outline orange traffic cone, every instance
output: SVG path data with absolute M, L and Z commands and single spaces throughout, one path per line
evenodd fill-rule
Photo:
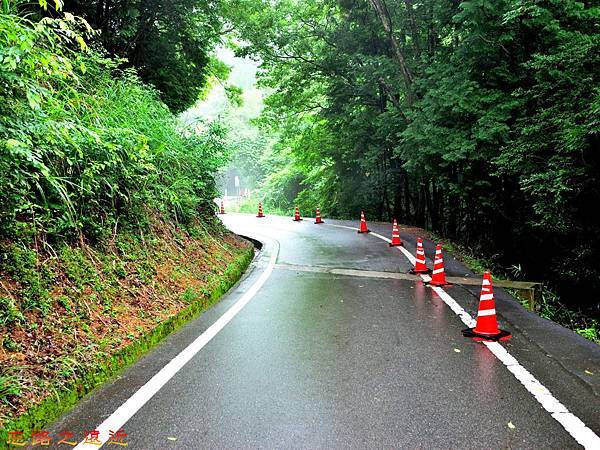
M 314 223 L 316 224 L 320 224 L 324 223 L 324 222 L 321 217 L 320 209 L 318 207 L 316 210 L 316 219 Z
M 361 211 L 360 227 L 358 231 L 358 233 L 369 233 L 370 231 L 367 226 L 365 216 L 363 211 Z
M 264 218 L 266 216 L 263 213 L 262 203 L 260 202 L 259 201 L 258 210 L 258 215 L 256 217 L 260 218 Z
M 483 276 L 479 307 L 475 328 L 462 330 L 464 337 L 470 337 L 482 341 L 501 341 L 511 338 L 511 333 L 507 331 L 499 329 L 497 322 L 493 292 L 490 273 L 486 271 Z
M 224 203 L 225 202 L 221 201 L 220 206 L 220 210 L 219 214 L 225 214 Z
M 300 217 L 299 209 L 300 208 L 296 206 L 295 208 L 294 221 L 300 221 L 304 220 Z
M 443 262 L 441 245 L 437 244 L 431 281 L 430 280 L 428 284 L 436 286 L 446 286 L 451 284 L 446 281 L 444 266 Z
M 403 244 L 400 238 L 398 226 L 396 219 L 394 219 L 393 222 L 392 241 L 389 245 L 390 247 L 397 246 L 403 246 Z
M 425 261 L 425 256 L 422 239 L 418 237 L 417 244 L 415 262 L 415 266 L 410 272 L 416 274 L 428 273 L 431 271 L 427 267 Z

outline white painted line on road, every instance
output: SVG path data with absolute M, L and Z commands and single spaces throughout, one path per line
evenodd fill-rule
M 576 416 L 570 412 L 559 400 L 528 371 L 501 345 L 497 342 L 482 342 L 507 368 L 515 377 L 534 397 L 551 416 L 562 425 L 565 430 L 581 445 L 587 449 L 600 449 L 600 438 Z M 471 317 L 442 287 L 430 286 L 436 293 L 461 319 L 466 326 L 472 329 L 476 324 L 476 320 Z M 416 259 L 405 247 L 395 247 L 403 253 L 413 265 Z M 371 235 L 389 243 L 392 241 L 379 234 L 371 232 Z M 328 224 L 331 226 L 355 230 L 358 228 L 339 225 Z M 427 275 L 420 275 L 425 282 L 432 279 Z
M 434 286 L 430 286 L 438 295 L 452 310 L 455 314 L 459 316 L 464 323 L 470 328 L 474 328 L 476 324 L 476 320 L 472 318 L 468 312 L 461 306 L 445 291 L 440 287 Z M 430 277 L 426 275 L 422 275 L 423 281 L 429 281 Z
M 94 429 L 99 432 L 98 443 L 86 443 L 85 439 L 74 448 L 78 450 L 89 449 L 98 449 L 109 440 L 111 431 L 116 432 L 121 429 L 134 414 L 138 411 L 182 368 L 207 344 L 246 306 L 268 279 L 274 269 L 278 253 L 279 244 L 274 240 L 275 247 L 264 271 L 258 279 L 242 296 L 237 302 L 233 305 L 207 329 L 158 372 L 145 384 L 140 388 L 101 424 Z

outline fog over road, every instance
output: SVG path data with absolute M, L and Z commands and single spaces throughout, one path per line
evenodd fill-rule
M 418 279 L 402 279 L 412 265 L 404 254 L 373 235 L 361 235 L 343 226 L 356 226 L 357 222 L 326 221 L 325 225 L 315 225 L 310 218 L 296 224 L 289 218 L 269 216 L 263 219 L 241 214 L 226 214 L 221 218 L 233 231 L 262 241 L 265 245 L 243 280 L 216 306 L 178 331 L 116 379 L 94 393 L 52 427 L 55 432 L 66 429 L 81 432 L 112 420 L 121 404 L 121 420 L 110 421 L 126 430 L 130 449 L 283 448 L 578 448 L 577 439 L 593 448 L 600 430 L 597 376 L 585 379 L 583 369 L 595 374 L 600 368 L 599 348 L 571 332 L 534 316 L 515 304 L 506 293 L 496 290 L 500 326 L 512 330 L 513 338 L 501 345 L 549 391 L 538 392 L 557 403 L 553 416 L 515 376 L 489 348 L 460 334 L 465 325 L 436 292 Z M 162 368 L 176 360 L 201 336 L 209 334 L 182 363 L 161 381 L 147 398 L 128 401 L 134 393 L 142 391 Z M 445 291 L 475 318 L 478 288 L 454 286 Z M 567 409 L 586 424 L 571 423 L 569 433 L 560 423 Z M 448 255 L 446 259 L 449 273 L 464 275 L 465 269 Z M 392 230 L 389 224 L 370 224 L 370 228 L 387 237 Z M 414 237 L 402 234 L 407 250 L 414 254 Z M 430 267 L 431 242 L 426 247 Z

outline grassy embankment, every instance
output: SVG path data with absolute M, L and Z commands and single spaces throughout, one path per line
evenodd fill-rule
M 30 431 L 40 429 L 78 401 L 81 397 L 128 365 L 174 330 L 212 305 L 237 281 L 253 257 L 253 248 L 246 242 L 224 231 L 217 224 L 205 229 L 200 223 L 186 232 L 167 223 L 156 220 L 146 233 L 121 233 L 105 245 L 92 247 L 88 245 L 62 246 L 52 255 L 19 245 L 3 243 L 2 249 L 6 258 L 0 270 L 1 301 L 8 312 L 0 324 L 0 430 L 0 442 L 6 443 L 6 429 Z M 33 297 L 44 298 L 46 307 L 25 312 L 19 307 Z
M 180 121 L 164 106 L 155 90 L 141 82 L 133 70 L 122 70 L 117 62 L 87 48 L 86 39 L 93 41 L 82 22 L 72 16 L 35 22 L 12 13 L 11 2 L 0 10 L 0 447 L 6 444 L 6 430 L 37 431 L 100 383 L 107 380 L 173 330 L 212 304 L 237 280 L 253 256 L 252 246 L 226 233 L 214 217 L 215 180 L 213 176 L 226 159 L 223 129 L 217 124 L 206 127 L 204 133 L 182 128 Z

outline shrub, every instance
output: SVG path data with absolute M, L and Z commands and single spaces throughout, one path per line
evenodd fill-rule
M 224 161 L 223 129 L 218 125 L 210 125 L 202 135 L 181 128 L 177 119 L 160 100 L 156 91 L 143 84 L 133 70 L 119 70 L 119 61 L 108 59 L 88 49 L 78 31 L 83 24 L 68 14 L 61 20 L 48 19 L 35 23 L 11 14 L 0 14 L 0 239 L 22 239 L 28 236 L 40 237 L 46 242 L 66 238 L 86 237 L 99 240 L 114 234 L 116 227 L 145 225 L 149 214 L 158 212 L 178 223 L 185 224 L 202 213 L 212 213 L 215 184 L 212 174 Z

